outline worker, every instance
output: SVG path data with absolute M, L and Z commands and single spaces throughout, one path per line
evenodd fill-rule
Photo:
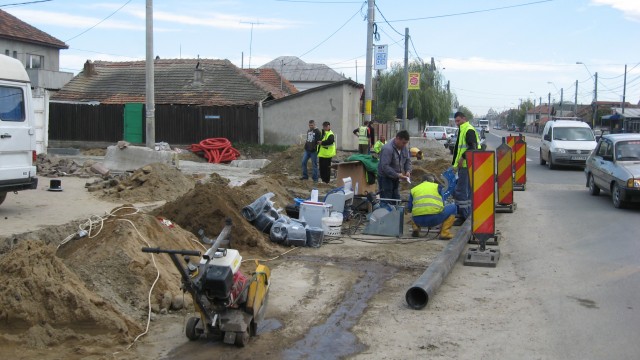
M 358 152 L 361 154 L 369 154 L 370 137 L 369 136 L 368 121 L 365 121 L 362 126 L 358 127 L 358 128 L 353 130 L 353 134 L 358 137 Z
M 397 133 L 395 138 L 383 146 L 380 153 L 380 159 L 378 165 L 378 180 L 380 193 L 380 197 L 386 199 L 395 199 L 400 200 L 399 186 L 400 180 L 410 182 L 410 175 L 412 168 L 409 150 L 406 145 L 408 144 L 410 136 L 406 130 L 402 130 Z
M 417 160 L 421 160 L 423 159 L 423 155 L 422 151 L 418 148 L 417 147 L 413 147 L 410 149 L 411 157 L 415 157 Z
M 334 133 L 331 130 L 331 126 L 330 122 L 326 121 L 323 124 L 322 136 L 322 140 L 318 141 L 319 150 L 318 152 L 320 177 L 323 183 L 329 184 L 330 179 L 331 171 L 330 167 L 332 158 L 336 155 L 336 142 Z
M 454 116 L 456 125 L 459 127 L 457 140 L 454 149 L 454 155 L 452 164 L 453 170 L 457 172 L 458 178 L 453 196 L 458 209 L 458 219 L 453 225 L 461 225 L 469 216 L 471 212 L 471 202 L 470 198 L 471 192 L 469 173 L 466 156 L 466 151 L 469 149 L 475 150 L 480 148 L 480 140 L 477 132 L 473 126 L 469 123 L 464 113 L 457 111 Z
M 444 205 L 442 196 L 443 186 L 437 181 L 435 176 L 431 174 L 425 174 L 421 183 L 411 189 L 407 208 L 412 214 L 412 237 L 419 237 L 421 227 L 433 227 L 442 224 L 439 236 L 441 240 L 448 240 L 452 238 L 450 230 L 455 220 L 455 215 L 457 210 L 455 204 Z
M 379 154 L 382 148 L 382 146 L 386 144 L 386 137 L 383 135 L 381 135 L 379 139 L 380 140 L 377 140 L 373 147 L 373 149 L 374 153 Z

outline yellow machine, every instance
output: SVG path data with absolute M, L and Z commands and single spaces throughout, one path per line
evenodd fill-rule
M 231 222 L 227 219 L 227 223 L 215 242 L 203 236 L 201 240 L 212 246 L 201 256 L 200 251 L 186 250 L 172 250 L 156 248 L 142 248 L 143 252 L 168 254 L 181 274 L 183 291 L 190 293 L 199 316 L 189 318 L 185 327 L 185 335 L 191 340 L 197 340 L 204 336 L 208 338 L 221 338 L 225 343 L 243 347 L 248 343 L 250 337 L 256 335 L 258 325 L 263 319 L 266 308 L 270 283 L 270 269 L 256 261 L 256 270 L 249 278 L 240 271 L 242 258 L 237 250 L 221 247 L 231 245 L 227 238 L 231 230 Z M 198 263 L 191 262 L 190 256 L 201 257 Z M 183 262 L 176 255 L 184 255 Z

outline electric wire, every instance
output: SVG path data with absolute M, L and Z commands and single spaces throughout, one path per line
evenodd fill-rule
M 96 27 L 114 15 L 131 2 L 133 0 L 128 0 L 121 6 L 113 12 L 104 18 L 94 25 L 85 30 L 78 34 L 64 41 L 65 43 L 70 41 L 82 35 Z
M 0 5 L 0 7 L 14 7 L 18 6 L 27 5 L 38 3 L 49 2 L 53 0 L 34 0 L 36 1 L 32 1 L 17 3 L 4 4 Z

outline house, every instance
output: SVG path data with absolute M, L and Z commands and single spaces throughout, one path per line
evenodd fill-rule
M 199 59 L 156 59 L 154 63 L 155 73 L 155 139 L 173 144 L 189 144 L 213 137 L 224 137 L 233 142 L 259 143 L 258 107 L 261 102 L 275 99 L 285 95 L 280 93 L 275 96 L 271 93 L 273 87 L 240 69 L 227 60 Z M 94 141 L 112 143 L 123 139 L 135 143 L 144 143 L 145 99 L 145 61 L 114 62 L 98 61 L 93 62 L 87 61 L 82 71 L 52 97 L 49 137 L 58 141 L 77 142 Z
M 344 80 L 316 87 L 281 98 L 263 103 L 261 112 L 262 134 L 265 143 L 287 145 L 304 143 L 306 133 L 308 129 L 308 120 L 314 119 L 319 128 L 324 121 L 329 121 L 337 140 L 337 148 L 344 150 L 357 150 L 357 137 L 351 132 L 358 127 L 360 116 L 360 105 L 363 92 L 363 85 L 350 80 Z
M 13 57 L 21 61 L 25 66 L 33 88 L 40 88 L 50 90 L 58 90 L 74 76 L 71 72 L 59 72 L 59 50 L 69 48 L 64 42 L 26 23 L 4 11 L 0 9 L 0 50 L 7 56 Z
M 271 86 L 272 94 L 277 98 L 297 93 L 298 89 L 290 82 L 279 74 L 275 69 L 265 68 L 246 68 L 242 70 L 248 74 L 252 75 L 256 77 L 263 82 Z
M 295 56 L 281 56 L 261 66 L 260 69 L 266 68 L 270 68 L 274 69 L 286 79 L 294 85 L 298 90 L 302 91 L 321 86 L 345 80 L 346 78 L 335 71 L 326 65 L 320 64 L 307 63 Z
M 634 106 L 630 109 L 625 107 L 624 111 L 621 107 L 612 107 L 613 114 L 601 117 L 601 121 L 604 126 L 610 129 L 611 133 L 612 132 L 640 133 L 640 108 Z

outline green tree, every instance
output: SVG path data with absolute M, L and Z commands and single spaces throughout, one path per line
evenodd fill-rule
M 463 105 L 461 105 L 458 107 L 458 111 L 462 112 L 470 123 L 473 123 L 474 116 L 472 111 Z
M 420 72 L 420 90 L 409 90 L 408 108 L 413 110 L 414 117 L 418 118 L 421 128 L 425 123 L 447 125 L 452 102 L 452 95 L 442 88 L 443 80 L 441 74 L 429 65 L 414 61 L 409 66 L 409 72 Z M 389 70 L 382 73 L 376 78 L 377 84 L 377 102 L 373 118 L 381 122 L 394 121 L 397 109 L 402 107 L 404 83 L 404 69 L 402 65 L 394 62 Z

